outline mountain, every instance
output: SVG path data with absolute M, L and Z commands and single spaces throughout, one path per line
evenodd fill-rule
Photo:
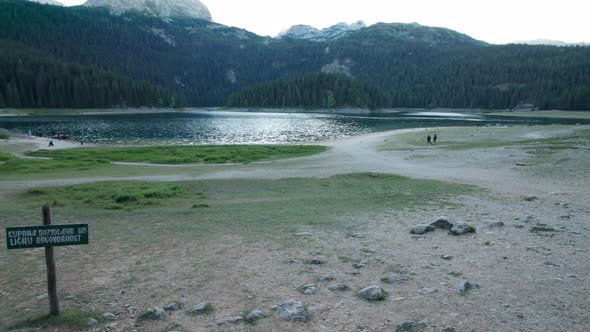
M 358 21 L 350 25 L 343 22 L 337 24 L 321 30 L 308 25 L 295 25 L 284 32 L 280 33 L 278 37 L 281 38 L 286 38 L 307 40 L 320 42 L 334 40 L 344 36 L 349 32 L 358 30 L 366 27 L 365 23 L 361 21 Z
M 563 47 L 568 46 L 590 46 L 590 43 L 578 42 L 580 43 L 569 43 L 557 40 L 543 39 L 534 39 L 536 40 L 524 41 L 517 41 L 512 43 L 515 44 L 537 45 L 546 45 Z
M 165 19 L 132 11 L 113 16 L 108 9 L 82 6 L 74 7 L 47 6 L 20 0 L 0 0 L 0 50 L 17 50 L 22 54 L 34 52 L 68 65 L 92 68 L 128 79 L 132 82 L 145 82 L 168 91 L 189 106 L 221 106 L 227 104 L 230 96 L 258 85 L 285 79 L 321 73 L 344 74 L 354 82 L 363 82 L 385 94 L 391 107 L 511 108 L 521 104 L 531 104 L 542 109 L 567 109 L 590 110 L 590 47 L 566 47 L 519 45 L 490 45 L 449 29 L 422 26 L 417 24 L 381 23 L 347 33 L 339 38 L 323 41 L 262 37 L 244 30 L 190 17 L 170 17 Z M 15 105 L 22 99 L 35 99 L 30 92 L 45 88 L 41 82 L 37 88 L 34 79 L 14 82 L 9 87 L 3 78 L 0 83 L 0 107 Z M 21 65 L 19 70 L 34 78 L 38 70 L 31 61 Z M 107 78 L 102 75 L 95 75 L 100 81 Z M 65 76 L 77 75 L 74 69 Z
M 207 7 L 198 0 L 87 0 L 84 6 L 93 7 L 106 7 L 114 13 L 119 14 L 131 11 L 135 11 L 158 17 L 168 18 L 171 17 L 184 17 L 200 19 L 211 20 L 211 15 Z
M 58 6 L 64 6 L 61 2 L 54 0 L 28 0 L 30 1 L 42 4 L 46 4 Z

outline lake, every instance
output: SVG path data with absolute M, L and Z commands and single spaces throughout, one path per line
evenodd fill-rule
M 25 133 L 30 130 L 33 134 L 48 137 L 53 133 L 61 133 L 69 136 L 73 139 L 99 143 L 124 144 L 142 143 L 151 144 L 280 144 L 326 141 L 371 132 L 403 128 L 414 128 L 440 126 L 507 125 L 534 124 L 563 124 L 590 123 L 588 120 L 572 119 L 523 118 L 494 116 L 466 113 L 440 112 L 403 112 L 380 115 L 348 115 L 305 113 L 285 113 L 217 111 L 184 111 L 177 112 L 56 116 L 12 116 L 0 117 L 0 127 Z

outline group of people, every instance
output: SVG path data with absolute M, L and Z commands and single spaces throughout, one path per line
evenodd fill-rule
M 435 132 L 433 136 L 432 136 L 429 134 L 428 133 L 427 140 L 427 144 L 429 145 L 436 144 L 437 139 L 437 135 Z

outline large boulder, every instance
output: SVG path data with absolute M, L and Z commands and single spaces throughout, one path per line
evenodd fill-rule
M 276 307 L 276 315 L 278 319 L 289 321 L 307 322 L 310 318 L 310 317 L 305 307 L 301 301 L 294 299 L 285 299 L 279 303 Z
M 360 298 L 370 301 L 377 301 L 384 300 L 386 294 L 384 290 L 380 287 L 376 285 L 372 285 L 364 288 L 360 290 L 357 294 Z

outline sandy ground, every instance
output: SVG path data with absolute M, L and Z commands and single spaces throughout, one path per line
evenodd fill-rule
M 93 289 L 93 304 L 96 310 L 116 312 L 116 321 L 90 330 L 134 330 L 161 331 L 173 320 L 192 331 L 393 331 L 406 320 L 425 321 L 425 331 L 589 331 L 590 281 L 587 276 L 590 269 L 590 193 L 588 189 L 590 174 L 588 150 L 560 152 L 577 161 L 566 176 L 537 173 L 517 164 L 528 156 L 520 147 L 509 147 L 448 151 L 435 147 L 418 151 L 381 151 L 380 146 L 405 131 L 378 133 L 326 143 L 332 148 L 320 155 L 253 165 L 237 165 L 206 174 L 195 175 L 184 168 L 176 175 L 132 179 L 179 180 L 222 178 L 250 178 L 271 179 L 291 177 L 319 177 L 356 172 L 392 173 L 416 177 L 472 184 L 481 187 L 481 194 L 456 199 L 457 205 L 430 206 L 376 213 L 350 215 L 345 218 L 359 221 L 359 228 L 352 230 L 328 231 L 319 226 L 299 229 L 312 235 L 293 238 L 299 245 L 286 248 L 270 240 L 246 244 L 239 236 L 220 237 L 207 250 L 208 259 L 215 261 L 201 276 L 185 276 L 183 266 L 199 248 L 190 243 L 181 243 L 156 257 L 162 266 L 161 275 L 154 275 L 143 289 L 129 289 L 123 294 L 117 276 L 133 265 L 134 257 L 122 258 L 114 268 L 97 267 L 81 280 L 62 280 L 80 290 Z M 217 309 L 213 315 L 195 318 L 180 311 L 171 314 L 167 321 L 134 326 L 137 309 L 163 304 L 146 294 L 156 289 L 172 291 L 188 306 L 205 301 L 213 301 Z M 458 222 L 468 222 L 477 228 L 476 234 L 454 237 L 441 230 L 423 235 L 411 235 L 408 230 L 416 224 L 429 222 L 442 214 Z M 313 316 L 309 323 L 287 323 L 274 318 L 270 308 L 281 300 L 290 297 L 303 301 Z M 262 308 L 272 314 L 254 326 L 228 323 L 219 324 L 224 318 L 238 315 L 246 308 Z M 380 285 L 390 294 L 384 302 L 369 303 L 354 296 L 355 292 L 368 285 Z M 328 275 L 350 287 L 349 291 L 332 293 L 319 278 Z M 109 178 L 76 179 L 34 181 L 35 186 L 81 183 Z M 13 192 L 32 185 L 26 181 L 5 181 L 0 184 L 0 192 Z M 463 296 L 455 291 L 455 285 L 463 279 L 480 285 Z M 302 295 L 294 288 L 307 283 L 316 283 L 320 289 L 316 295 Z M 530 230 L 538 223 L 546 224 L 556 231 L 535 233 Z M 310 265 L 303 262 L 313 256 L 325 260 L 324 265 Z M 351 260 L 367 260 L 367 267 L 359 269 L 352 268 Z M 505 226 L 495 229 L 485 229 L 484 224 L 501 220 Z M 550 135 L 552 128 L 536 127 L 530 130 Z M 399 279 L 389 285 L 379 280 L 387 275 Z M 452 256 L 450 260 L 441 259 L 442 254 Z

